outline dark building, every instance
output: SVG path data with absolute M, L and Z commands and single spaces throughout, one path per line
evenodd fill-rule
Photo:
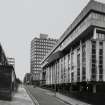
M 8 65 L 8 61 L 4 51 L 0 43 L 0 65 Z
M 15 70 L 13 66 L 14 65 L 10 65 L 4 51 L 0 43 L 0 100 L 2 96 L 3 97 L 10 99 L 9 100 L 13 99 L 12 98 L 12 94 L 17 90 L 17 86 L 16 77 Z
M 41 76 L 40 74 L 41 72 L 41 67 L 40 63 L 43 58 L 47 53 L 48 55 L 48 53 L 53 47 L 57 42 L 57 39 L 52 39 L 47 37 L 49 36 L 45 34 L 40 34 L 40 38 L 35 37 L 31 42 L 31 68 L 30 73 L 32 74 L 32 78 L 34 78 L 31 80 L 40 80 Z

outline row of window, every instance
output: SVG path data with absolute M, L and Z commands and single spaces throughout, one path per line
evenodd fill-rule
M 101 41 L 99 44 L 100 48 L 99 46 L 99 80 L 102 81 L 103 79 L 103 43 Z
M 57 43 L 55 42 L 48 42 L 50 43 L 45 42 L 41 42 L 37 43 L 39 42 L 35 42 L 30 44 L 32 45 L 30 46 L 38 46 L 36 45 L 42 46 L 46 45 L 47 46 L 55 45 Z
M 105 15 L 103 14 L 96 13 L 92 13 L 92 15 L 91 15 L 93 19 L 102 20 L 100 21 L 105 21 Z
M 45 71 L 49 71 L 46 73 L 48 73 L 46 79 L 47 77 L 49 81 L 53 81 L 53 83 L 55 82 L 55 78 L 57 78 L 56 81 L 57 83 L 62 82 L 64 82 L 65 83 L 70 81 L 70 76 L 71 78 L 71 82 L 74 82 L 74 77 L 75 79 L 74 74 L 75 62 L 74 58 L 75 58 L 74 52 L 70 53 L 72 54 L 68 54 L 62 58 L 50 67 Z M 82 47 L 82 80 L 85 81 L 86 79 L 86 47 L 84 44 Z M 80 82 L 80 61 L 81 63 L 80 58 L 80 49 L 81 48 L 77 49 L 77 82 Z
M 92 41 L 92 73 L 91 77 L 92 81 L 96 81 L 97 77 L 97 68 L 96 55 L 96 41 Z M 99 53 L 98 57 L 99 55 L 99 60 L 98 64 L 99 68 L 99 80 L 102 81 L 103 79 L 103 42 L 99 42 Z
M 96 41 L 92 41 L 92 72 L 91 79 L 92 81 L 96 81 L 97 70 L 96 63 Z
M 85 81 L 86 81 L 86 48 L 85 43 L 82 47 L 82 80 Z
M 52 65 L 48 69 L 50 74 L 47 74 L 48 77 L 46 77 L 50 79 L 49 80 L 54 82 L 56 77 L 57 79 L 56 78 L 57 83 L 63 83 L 61 82 L 65 83 L 71 80 L 71 82 L 74 82 L 74 80 L 77 80 L 77 82 L 80 82 L 80 76 L 82 80 L 82 81 L 86 81 L 86 46 L 87 45 L 83 44 L 81 50 L 80 49 L 79 47 L 77 50 L 78 51 L 74 51 L 69 54 L 68 54 L 60 59 L 61 60 L 57 61 L 58 62 Z M 91 65 L 90 69 L 91 67 L 90 73 L 91 71 L 91 81 L 96 81 L 98 77 L 99 81 L 103 81 L 103 42 L 101 41 L 99 42 L 99 46 L 100 47 L 96 47 L 96 43 L 97 45 L 98 43 L 95 42 L 97 41 L 92 41 L 91 44 L 91 50 L 90 48 L 91 52 Z M 78 66 L 76 67 L 77 71 L 76 71 L 77 73 L 75 74 L 75 66 Z M 82 72 L 80 72 L 80 66 L 82 66 L 82 70 L 81 70 Z M 99 70 L 97 70 L 97 63 L 98 65 Z M 76 77 L 75 79 L 75 75 L 78 75 Z M 99 77 L 97 76 L 98 74 L 99 76 Z M 97 53 L 98 50 L 98 55 Z M 82 50 L 82 52 L 80 51 Z M 82 75 L 80 74 L 82 73 Z
M 105 34 L 97 33 L 96 36 L 97 39 L 105 40 Z

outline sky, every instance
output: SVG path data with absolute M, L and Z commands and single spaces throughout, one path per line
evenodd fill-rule
M 30 48 L 31 40 L 35 37 L 39 37 L 40 33 L 44 33 L 49 35 L 50 38 L 59 38 L 67 28 L 79 14 L 84 7 L 85 7 L 89 0 L 0 0 L 0 42 L 4 50 L 7 57 L 11 57 L 15 58 L 15 70 L 17 77 L 23 80 L 25 73 L 30 72 Z M 96 0 L 102 2 L 104 2 L 105 4 L 105 0 Z

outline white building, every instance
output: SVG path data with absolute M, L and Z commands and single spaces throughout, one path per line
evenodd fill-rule
M 64 88 L 68 86 L 68 91 L 70 87 L 71 90 L 88 91 L 96 93 L 94 92 L 102 91 L 102 89 L 105 83 L 105 35 L 105 4 L 100 3 L 93 0 L 91 0 L 88 4 L 74 21 L 68 28 L 64 33 L 59 40 L 57 44 L 49 54 L 45 57 L 41 63 L 42 64 L 43 72 L 43 80 L 45 80 L 45 84 L 43 84 L 52 87 L 53 89 L 55 85 L 58 90 L 66 89 Z

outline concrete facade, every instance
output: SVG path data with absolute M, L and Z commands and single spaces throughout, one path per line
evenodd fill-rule
M 88 91 L 88 90 L 95 93 L 97 91 L 101 91 L 100 86 L 101 88 L 103 83 L 104 85 L 105 79 L 105 63 L 104 65 L 105 57 L 105 10 L 105 4 L 100 3 L 93 0 L 91 0 L 83 10 L 80 14 L 68 28 L 64 33 L 59 40 L 57 44 L 53 49 L 41 62 L 43 70 L 43 78 L 45 81 L 43 85 L 54 86 L 55 86 L 59 89 L 61 89 L 62 85 L 64 85 L 69 84 L 69 88 L 75 88 L 80 91 L 84 90 Z M 53 58 L 58 54 L 55 53 L 59 53 L 57 57 Z

